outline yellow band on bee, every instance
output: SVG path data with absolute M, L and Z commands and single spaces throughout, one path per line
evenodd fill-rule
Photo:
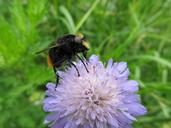
M 81 44 L 84 46 L 89 49 L 90 47 L 88 42 L 85 41 Z
M 77 33 L 76 35 L 81 38 L 83 38 L 85 36 L 81 33 Z

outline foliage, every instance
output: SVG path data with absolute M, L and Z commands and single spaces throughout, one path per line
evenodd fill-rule
M 160 128 L 170 128 L 171 126 L 170 120 L 171 116 L 171 76 L 171 44 L 171 0 L 153 0 L 149 1 L 139 0 L 89 0 L 85 1 L 79 0 L 64 0 L 66 1 L 58 0 L 43 0 L 39 1 L 35 0 L 0 0 L 0 75 L 1 73 L 0 82 L 0 114 L 1 112 L 0 125 L 1 128 L 34 128 L 36 127 L 41 128 L 45 127 L 43 121 L 45 114 L 42 109 L 41 101 L 44 96 L 45 84 L 48 81 L 55 81 L 55 77 L 52 70 L 46 66 L 46 55 L 44 54 L 36 55 L 35 52 L 40 50 L 49 46 L 54 39 L 59 36 L 64 34 L 82 32 L 90 42 L 91 48 L 89 55 L 94 53 L 100 56 L 105 63 L 111 56 L 116 61 L 127 61 L 132 73 L 131 77 L 139 81 L 141 89 L 139 93 L 141 94 L 143 103 L 148 109 L 148 115 L 139 118 L 138 122 L 133 125 L 138 128 L 149 128 L 153 127 Z

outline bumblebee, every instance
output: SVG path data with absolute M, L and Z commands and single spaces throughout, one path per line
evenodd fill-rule
M 63 66 L 65 62 L 70 63 L 68 64 L 74 66 L 77 72 L 78 76 L 80 76 L 80 74 L 76 66 L 72 61 L 74 57 L 76 57 L 81 60 L 87 72 L 89 72 L 86 66 L 87 63 L 84 63 L 84 62 L 80 56 L 79 57 L 78 53 L 82 53 L 83 57 L 87 60 L 87 52 L 89 49 L 89 44 L 86 40 L 81 34 L 77 35 L 67 34 L 69 35 L 65 35 L 57 39 L 57 40 L 54 44 L 54 45 L 50 47 L 39 52 L 36 53 L 39 53 L 48 50 L 48 53 L 47 62 L 50 67 L 53 67 L 53 69 L 55 73 L 57 76 L 56 85 L 58 84 L 59 78 L 58 74 L 57 73 L 57 69 L 62 66 Z

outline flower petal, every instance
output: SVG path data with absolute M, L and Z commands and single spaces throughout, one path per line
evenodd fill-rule
M 55 124 L 53 124 L 52 128 L 64 128 L 65 124 L 66 126 L 67 120 L 66 118 L 62 118 L 58 120 L 57 120 Z
M 50 91 L 54 91 L 55 88 L 55 84 L 53 83 L 47 83 L 46 88 Z
M 126 91 L 130 92 L 134 92 L 138 91 L 138 82 L 133 80 L 129 80 L 123 83 L 123 89 Z
M 97 61 L 98 63 L 99 57 L 95 55 L 91 55 L 90 59 L 89 60 L 96 63 Z
M 125 71 L 127 67 L 127 63 L 125 62 L 119 62 L 116 67 L 116 69 L 120 74 L 124 71 Z
M 113 59 L 111 59 L 113 58 L 109 59 L 106 69 L 108 70 L 108 69 L 112 68 L 113 64 Z
M 58 120 L 59 116 L 59 113 L 54 113 L 52 114 L 51 114 L 47 116 L 46 117 L 44 123 L 48 123 L 54 121 L 54 120 Z
M 144 115 L 147 111 L 145 107 L 138 103 L 133 103 L 135 104 L 127 104 L 128 110 L 128 112 L 135 116 L 137 116 Z

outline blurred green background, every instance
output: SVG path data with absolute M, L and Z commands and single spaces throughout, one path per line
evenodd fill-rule
M 126 61 L 131 71 L 130 78 L 138 80 L 140 84 L 140 92 L 143 104 L 148 108 L 148 115 L 139 118 L 134 124 L 134 128 L 171 128 L 171 0 L 90 0 L 23 0 L 0 0 L 0 128 L 45 128 L 43 122 L 44 118 L 47 113 L 43 112 L 41 101 L 44 97 L 45 91 L 45 84 L 49 81 L 55 81 L 53 70 L 47 67 L 45 54 L 36 55 L 35 52 L 47 47 L 58 37 L 64 34 L 82 32 L 90 42 L 91 48 L 89 52 L 89 56 L 94 53 L 100 56 L 101 60 L 105 62 L 111 57 L 116 61 Z

